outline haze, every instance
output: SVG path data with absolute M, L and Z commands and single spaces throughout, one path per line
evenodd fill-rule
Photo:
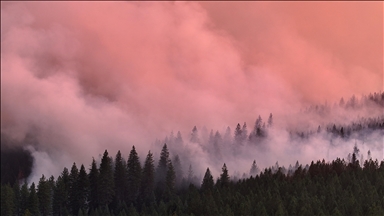
M 96 157 L 106 149 L 114 156 L 119 149 L 126 155 L 134 144 L 143 160 L 148 150 L 154 151 L 157 158 L 160 148 L 152 145 L 157 137 L 161 139 L 172 132 L 182 131 L 184 140 L 188 140 L 193 126 L 223 131 L 229 125 L 233 130 L 237 123 L 247 122 L 251 127 L 259 114 L 265 119 L 272 112 L 279 126 L 285 127 L 291 114 L 310 104 L 338 101 L 341 97 L 383 91 L 383 2 L 377 2 L 141 2 L 1 2 L 1 132 L 22 141 L 28 133 L 33 135 L 39 144 L 30 148 L 35 158 L 35 180 L 43 174 L 56 174 L 74 161 L 88 165 L 92 157 Z M 301 158 L 285 153 L 285 157 L 295 161 Z M 303 157 L 308 159 L 317 153 L 313 151 Z M 188 148 L 201 151 L 190 144 Z M 277 145 L 275 153 L 282 151 Z

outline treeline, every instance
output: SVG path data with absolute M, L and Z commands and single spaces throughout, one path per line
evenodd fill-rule
M 226 164 L 223 165 L 221 175 L 215 180 L 208 167 L 200 184 L 194 184 L 192 180 L 194 175 L 191 166 L 185 176 L 180 165 L 180 158 L 170 159 L 167 145 L 164 144 L 156 168 L 152 153 L 148 152 L 144 165 L 140 163 L 139 157 L 134 146 L 130 152 L 128 160 L 123 159 L 119 150 L 114 159 L 105 150 L 99 166 L 93 158 L 89 171 L 82 164 L 79 170 L 75 162 L 70 170 L 64 168 L 60 176 L 56 179 L 52 176 L 48 179 L 43 175 L 37 184 L 1 184 L 1 215 L 8 215 L 384 215 L 384 162 L 370 159 L 360 163 L 357 158 L 358 148 L 354 149 L 351 159 L 347 162 L 339 158 L 331 162 L 318 161 L 304 167 L 297 162 L 294 168 L 286 169 L 277 165 L 259 172 L 254 160 L 250 170 L 251 177 L 237 180 L 229 176 Z
M 348 139 L 353 138 L 353 139 L 362 137 L 371 134 L 369 133 L 380 131 L 384 135 L 383 130 L 384 132 L 384 114 L 383 116 L 379 116 L 375 118 L 369 118 L 361 117 L 357 120 L 349 123 L 350 124 L 340 124 L 330 123 L 323 128 L 319 124 L 317 130 L 298 131 L 292 132 L 291 130 L 290 135 L 291 139 L 300 138 L 310 138 L 310 137 L 320 133 L 325 132 L 333 138 L 337 137 L 348 140 Z
M 316 113 L 322 115 L 333 111 L 331 110 L 335 108 L 340 108 L 348 110 L 349 109 L 358 109 L 370 107 L 379 107 L 383 108 L 384 106 L 384 92 L 375 92 L 367 95 L 363 95 L 359 98 L 358 98 L 354 95 L 349 98 L 348 100 L 344 100 L 344 98 L 341 98 L 338 103 L 334 103 L 332 107 L 328 104 L 314 105 L 308 107 L 304 109 L 304 113 Z

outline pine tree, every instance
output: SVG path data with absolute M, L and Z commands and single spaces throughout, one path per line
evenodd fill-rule
M 149 151 L 146 158 L 143 169 L 142 178 L 140 189 L 140 193 L 142 202 L 148 203 L 155 200 L 152 200 L 152 196 L 154 188 L 154 179 L 155 175 L 154 164 L 153 156 L 151 152 Z
M 65 168 L 63 173 L 57 178 L 54 190 L 53 199 L 53 210 L 53 214 L 56 215 L 62 215 L 64 214 L 68 211 L 67 206 L 68 208 L 68 192 L 66 180 L 67 180 L 67 174 L 67 169 Z
M 242 127 L 241 134 L 241 141 L 243 142 L 247 139 L 248 135 L 248 132 L 246 123 L 245 121 Z
M 93 158 L 90 171 L 89 173 L 90 191 L 89 197 L 90 205 L 90 209 L 94 210 L 95 209 L 99 206 L 99 184 L 99 171 L 97 167 L 95 159 Z
M 22 214 L 27 210 L 28 206 L 28 201 L 29 193 L 28 186 L 26 182 L 25 181 L 20 190 L 20 211 Z
M 208 167 L 205 173 L 201 187 L 201 191 L 205 193 L 210 192 L 208 193 L 212 192 L 214 184 L 213 176 L 212 176 L 210 171 Z
M 80 208 L 79 203 L 79 193 L 78 180 L 79 172 L 75 162 L 73 165 L 72 165 L 69 177 L 69 188 L 68 188 L 70 211 L 73 215 L 76 215 L 79 211 Z
M 223 139 L 223 143 L 226 145 L 228 145 L 232 143 L 232 141 L 231 130 L 229 126 L 228 126 L 224 135 Z
M 180 131 L 178 131 L 177 134 L 175 141 L 175 144 L 180 147 L 183 146 L 184 142 L 183 144 L 183 141 Z
M 28 207 L 28 209 L 31 213 L 33 215 L 38 215 L 40 214 L 39 209 L 39 200 L 36 191 L 35 183 L 32 183 L 29 189 Z
M 222 172 L 220 176 L 220 181 L 221 187 L 228 187 L 229 183 L 229 177 L 227 167 L 225 163 L 224 164 L 222 168 Z
M 79 211 L 82 210 L 87 209 L 88 207 L 88 198 L 90 189 L 89 187 L 90 185 L 87 173 L 86 172 L 84 165 L 82 164 L 80 168 L 77 184 L 78 188 L 78 203 Z
M 240 124 L 238 123 L 235 130 L 234 135 L 234 139 L 236 144 L 240 145 L 242 142 L 242 132 Z
M 256 121 L 255 126 L 256 136 L 260 137 L 264 135 L 263 134 L 262 128 L 263 122 L 261 116 L 259 115 L 258 119 Z
M 15 211 L 14 211 L 16 215 L 21 215 L 20 206 L 20 186 L 19 181 L 16 181 L 14 184 L 12 189 L 14 194 L 14 202 L 13 200 L 15 209 Z
M 114 176 L 112 168 L 112 159 L 108 156 L 108 152 L 106 149 L 105 151 L 102 158 L 99 170 L 99 186 L 98 190 L 99 194 L 99 198 L 100 206 L 108 206 L 112 201 L 113 200 L 115 191 L 114 190 Z
M 184 175 L 181 164 L 180 159 L 178 155 L 176 155 L 173 160 L 173 164 L 175 172 L 176 179 L 175 180 L 175 185 L 178 189 L 181 186 L 182 180 L 184 176 Z
M 268 125 L 266 126 L 271 127 L 273 126 L 273 117 L 271 112 L 268 119 Z
M 138 198 L 140 185 L 141 179 L 142 170 L 139 158 L 134 146 L 133 146 L 129 156 L 127 164 L 128 176 L 128 194 L 129 200 L 128 198 L 127 204 L 134 202 Z
M 216 131 L 213 142 L 215 156 L 219 159 L 223 158 L 222 157 L 221 152 L 221 147 L 222 139 L 220 133 L 217 131 Z
M 254 143 L 256 143 L 258 139 L 264 136 L 263 126 L 263 122 L 261 116 L 259 115 L 256 121 L 253 129 L 249 136 L 249 140 Z
M 259 172 L 260 171 L 256 163 L 256 160 L 254 160 L 251 167 L 250 172 L 250 176 L 251 176 L 255 177 Z
M 166 178 L 166 189 L 172 194 L 174 192 L 176 176 L 174 168 L 172 164 L 172 161 L 169 161 L 168 166 Z
M 160 158 L 156 171 L 156 193 L 157 197 L 161 197 L 164 192 L 166 188 L 165 182 L 166 178 L 167 171 L 169 162 L 169 160 L 170 162 L 168 149 L 166 144 L 165 143 L 160 154 Z
M 115 202 L 117 203 L 121 202 L 125 200 L 128 194 L 128 187 L 127 183 L 128 179 L 127 174 L 127 169 L 125 165 L 120 151 L 118 151 L 115 158 L 114 180 L 116 193 L 115 194 Z
M 2 183 L 1 188 L 1 215 L 13 215 L 15 212 L 14 193 L 12 187 L 8 184 L 3 185 Z
M 198 135 L 198 131 L 196 126 L 194 126 L 194 128 L 192 130 L 191 137 L 190 141 L 194 143 L 200 143 L 200 141 Z
M 48 181 L 46 180 L 44 175 L 43 174 L 39 181 L 37 188 L 38 188 L 37 193 L 37 194 L 39 201 L 39 210 L 42 215 L 50 215 L 52 210 L 51 207 L 52 207 L 51 200 L 51 189 Z

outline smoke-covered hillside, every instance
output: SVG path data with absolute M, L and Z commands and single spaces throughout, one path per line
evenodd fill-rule
M 164 144 L 168 146 L 171 158 L 178 161 L 185 176 L 191 165 L 196 173 L 195 179 L 196 183 L 201 182 L 202 174 L 207 167 L 211 167 L 212 174 L 217 176 L 220 172 L 220 165 L 226 163 L 230 171 L 229 175 L 234 178 L 243 178 L 249 176 L 250 166 L 254 160 L 259 169 L 263 169 L 276 163 L 287 168 L 294 165 L 298 161 L 305 164 L 315 160 L 321 160 L 332 161 L 338 157 L 350 161 L 350 152 L 356 146 L 360 150 L 359 158 L 361 162 L 368 158 L 368 153 L 370 158 L 383 160 L 384 119 L 383 110 L 384 93 L 375 93 L 358 98 L 354 96 L 345 102 L 343 98 L 332 106 L 326 104 L 309 107 L 298 112 L 293 116 L 284 117 L 285 121 L 276 118 L 272 113 L 267 117 L 258 116 L 253 124 L 239 123 L 232 128 L 228 126 L 218 130 L 194 127 L 189 134 L 185 135 L 179 131 L 176 133 L 172 132 L 162 140 L 156 140 L 150 149 L 154 154 L 154 160 L 157 161 L 160 151 Z M 55 166 L 47 167 L 50 159 L 50 151 L 42 149 L 38 139 L 38 130 L 34 130 L 35 134 L 30 133 L 20 142 L 16 143 L 5 134 L 2 134 L 2 164 L 8 169 L 2 169 L 2 183 L 8 182 L 12 183 L 16 180 L 28 179 L 35 182 L 43 174 L 48 176 L 58 172 L 52 173 L 52 169 L 60 169 Z M 94 155 L 95 159 L 99 164 L 100 156 Z M 33 175 L 28 178 L 32 168 Z M 9 168 L 13 171 L 8 173 Z

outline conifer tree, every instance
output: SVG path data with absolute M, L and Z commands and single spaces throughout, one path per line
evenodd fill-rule
M 268 125 L 266 126 L 271 127 L 273 126 L 273 117 L 271 112 L 268 119 Z
M 140 162 L 139 157 L 135 149 L 135 146 L 132 146 L 128 160 L 127 164 L 128 176 L 128 196 L 129 198 L 127 202 L 128 205 L 133 202 L 138 198 L 140 185 L 141 179 L 142 170 Z
M 14 211 L 16 215 L 21 215 L 20 206 L 20 186 L 19 181 L 16 181 L 14 184 L 12 189 L 14 194 L 14 201 L 13 199 L 14 205 Z
M 93 211 L 95 209 L 99 206 L 100 201 L 99 203 L 99 172 L 95 159 L 93 158 L 90 171 L 89 174 L 90 190 L 89 199 L 90 203 L 90 207 Z
M 28 186 L 26 182 L 25 181 L 20 190 L 20 211 L 22 214 L 27 210 L 28 206 L 28 201 L 29 193 Z
M 79 206 L 79 195 L 78 180 L 79 172 L 75 162 L 73 165 L 72 165 L 69 177 L 69 189 L 68 187 L 69 198 L 70 212 L 74 215 L 76 215 L 78 212 L 80 207 Z
M 30 211 L 32 215 L 38 215 L 40 214 L 39 209 L 39 200 L 36 191 L 35 183 L 33 182 L 30 187 L 29 190 L 28 206 L 28 210 Z
M 179 130 L 177 133 L 177 135 L 175 141 L 176 145 L 180 147 L 183 146 L 184 143 L 183 142 L 182 136 Z
M 225 132 L 223 139 L 223 143 L 226 145 L 228 145 L 232 143 L 232 141 L 231 130 L 229 126 L 228 126 Z
M 127 169 L 126 167 L 120 151 L 118 151 L 115 158 L 114 180 L 115 186 L 115 202 L 117 203 L 121 202 L 125 200 L 128 194 L 128 190 L 127 186 L 128 186 L 127 182 L 128 180 L 127 173 Z
M 229 184 L 229 177 L 227 167 L 225 163 L 224 164 L 222 168 L 222 172 L 220 176 L 220 183 L 222 187 L 227 187 Z
M 101 160 L 101 162 L 99 170 L 99 188 L 98 186 L 99 198 L 100 206 L 105 206 L 109 205 L 112 201 L 113 200 L 115 191 L 114 190 L 114 176 L 112 168 L 112 159 L 108 156 L 108 152 L 106 149 Z
M 170 159 L 169 158 L 169 154 L 167 146 L 165 143 L 161 151 L 160 156 L 159 164 L 157 165 L 156 174 L 156 180 L 157 184 L 156 187 L 159 194 L 158 195 L 162 194 L 164 192 L 165 188 L 165 180 L 167 173 L 168 164 Z
M 178 189 L 181 186 L 182 180 L 184 176 L 184 175 L 181 164 L 180 159 L 178 155 L 176 155 L 173 160 L 173 165 L 175 172 L 175 177 L 176 177 L 175 181 L 175 185 Z
M 248 132 L 246 123 L 245 121 L 242 127 L 241 134 L 241 141 L 243 142 L 247 139 L 248 135 Z
M 189 184 L 192 183 L 193 175 L 194 175 L 192 167 L 192 165 L 190 164 L 188 169 L 188 173 L 187 180 Z
M 141 198 L 142 201 L 147 203 L 153 201 L 152 196 L 154 188 L 154 180 L 155 176 L 154 163 L 153 156 L 151 152 L 149 151 L 146 157 L 146 158 L 143 169 L 141 185 L 140 188 L 141 188 L 140 192 Z
M 9 184 L 2 184 L 1 187 L 1 215 L 13 215 L 15 212 L 14 193 L 12 188 Z
M 242 134 L 242 132 L 240 124 L 238 123 L 235 130 L 234 135 L 234 139 L 236 144 L 241 144 L 242 142 L 242 137 L 243 139 Z
M 256 177 L 255 176 L 259 173 L 259 169 L 256 163 L 256 160 L 254 160 L 251 167 L 250 172 L 250 176 Z
M 56 215 L 62 215 L 69 210 L 67 209 L 68 203 L 68 191 L 66 187 L 66 184 L 65 179 L 66 179 L 65 175 L 66 175 L 64 171 L 61 175 L 57 178 L 54 190 L 53 199 L 53 214 Z M 63 176 L 64 173 L 64 178 Z
M 80 168 L 77 184 L 78 188 L 78 203 L 79 211 L 82 210 L 84 210 L 88 208 L 88 202 L 89 202 L 88 198 L 90 189 L 89 187 L 90 185 L 87 173 L 86 172 L 84 165 L 82 164 Z
M 172 193 L 174 192 L 175 184 L 176 177 L 174 168 L 172 164 L 172 161 L 169 161 L 168 166 L 166 178 L 166 187 L 169 192 Z
M 208 167 L 205 173 L 201 187 L 201 191 L 205 193 L 206 192 L 212 192 L 214 184 L 213 176 L 212 176 L 210 171 Z
M 194 128 L 192 130 L 191 137 L 190 141 L 194 143 L 199 143 L 200 141 L 198 135 L 198 131 L 196 126 L 194 126 Z
M 39 181 L 37 188 L 37 194 L 39 201 L 39 210 L 42 215 L 50 215 L 52 210 L 51 197 L 51 189 L 49 183 L 46 179 L 44 175 L 43 174 Z
M 261 116 L 259 115 L 258 119 L 256 121 L 255 126 L 256 136 L 261 137 L 263 134 L 262 128 L 263 122 Z

